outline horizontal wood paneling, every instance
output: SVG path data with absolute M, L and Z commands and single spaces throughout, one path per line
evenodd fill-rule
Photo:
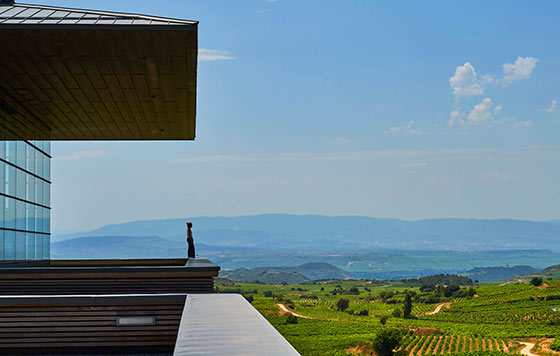
M 0 303 L 0 354 L 9 355 L 21 353 L 28 354 L 40 354 L 49 348 L 55 348 L 58 355 L 69 351 L 80 354 L 87 350 L 104 350 L 103 353 L 111 352 L 110 348 L 121 351 L 140 346 L 145 347 L 144 352 L 149 353 L 152 348 L 159 350 L 173 350 L 183 310 L 184 296 L 163 297 L 155 296 L 136 297 L 132 303 L 128 296 L 114 297 L 46 297 L 12 298 L 17 304 Z M 132 316 L 156 316 L 156 326 L 116 326 L 116 316 Z M 145 298 L 145 302 L 139 301 L 139 299 Z M 64 304 L 58 304 L 61 300 Z

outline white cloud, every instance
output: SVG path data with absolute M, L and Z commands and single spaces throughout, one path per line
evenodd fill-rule
M 472 96 L 481 95 L 484 93 L 484 89 L 481 85 L 479 81 L 474 67 L 468 62 L 461 66 L 457 66 L 454 76 L 449 79 L 450 85 L 453 90 L 456 99 L 457 99 L 463 96 Z
M 507 63 L 503 64 L 504 76 L 503 80 L 504 84 L 510 84 L 511 82 L 529 78 L 536 65 L 539 60 L 533 57 L 518 57 L 515 63 Z
M 476 104 L 469 114 L 467 118 L 467 126 L 473 126 L 487 124 L 494 121 L 493 109 L 492 111 L 493 104 L 490 98 L 485 98 L 478 104 Z
M 404 133 L 407 135 L 422 135 L 422 131 L 414 126 L 414 121 L 412 120 L 410 120 L 405 129 Z
M 198 60 L 201 61 L 212 61 L 231 60 L 235 59 L 228 51 L 212 49 L 200 48 L 198 52 Z
M 54 156 L 53 159 L 54 160 L 60 161 L 65 160 L 77 160 L 87 158 L 99 158 L 104 156 L 107 154 L 106 150 L 102 149 L 100 150 L 84 150 L 70 153 L 70 154 L 58 156 Z
M 459 126 L 464 127 L 465 125 L 465 119 L 464 121 L 465 114 L 459 110 L 455 109 L 451 113 L 448 123 L 450 127 L 457 126 Z
M 558 100 L 554 99 L 556 100 L 552 100 L 550 107 L 546 108 L 545 111 L 549 113 L 551 113 L 556 112 L 557 108 Z
M 421 135 L 424 133 L 419 129 L 414 127 L 414 121 L 410 120 L 405 127 L 392 127 L 389 129 L 384 131 L 385 134 L 390 134 L 394 135 L 400 132 L 401 132 L 405 135 L 409 136 L 414 135 Z
M 530 120 L 525 120 L 527 121 L 518 122 L 514 123 L 514 126 L 517 127 L 522 127 L 520 128 L 527 127 L 532 127 L 534 126 L 534 122 Z
M 389 129 L 384 131 L 385 134 L 397 134 L 400 130 L 402 128 L 398 127 L 392 127 Z

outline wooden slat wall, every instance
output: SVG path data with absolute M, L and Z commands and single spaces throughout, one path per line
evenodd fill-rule
M 43 354 L 51 348 L 58 354 L 69 352 L 76 354 L 84 354 L 86 350 L 105 353 L 121 352 L 140 347 L 147 354 L 152 348 L 171 352 L 175 343 L 185 301 L 164 301 L 158 302 L 156 297 L 148 297 L 150 301 L 127 303 L 126 297 L 122 297 L 122 302 L 109 302 L 97 301 L 73 303 L 69 297 L 63 304 L 56 303 L 28 304 L 0 304 L 0 355 L 25 354 Z M 156 326 L 116 326 L 116 316 L 156 316 Z
M 103 280 L 96 279 L 92 280 L 69 279 L 57 280 L 30 279 L 28 280 L 4 280 L 0 279 L 0 295 L 76 295 L 99 294 L 124 294 L 145 293 L 154 294 L 177 293 L 213 293 L 213 280 L 210 276 L 205 278 L 193 278 L 182 280 Z
M 0 32 L 0 47 L 2 51 L 0 58 L 0 128 L 4 139 L 16 131 L 26 139 L 51 140 L 139 140 L 194 139 L 196 110 L 197 30 L 195 26 L 190 30 L 108 30 L 54 29 L 25 30 L 5 29 Z M 8 113 L 2 109 L 2 100 L 18 113 Z

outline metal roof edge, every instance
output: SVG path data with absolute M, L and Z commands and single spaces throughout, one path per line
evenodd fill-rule
M 107 11 L 93 10 L 89 9 L 71 8 L 60 7 L 56 6 L 44 5 L 31 4 L 19 3 L 14 2 L 5 4 L 9 6 L 24 7 L 40 9 L 45 10 L 66 11 L 71 12 L 84 12 L 94 14 L 112 16 L 119 16 L 124 17 L 139 18 L 147 20 L 166 21 L 171 23 L 175 23 L 175 25 L 198 25 L 199 21 L 165 17 L 147 15 L 135 13 L 130 13 Z M 141 26 L 140 24 L 135 26 Z M 158 26 L 157 24 L 152 26 Z M 123 26 L 128 26 L 126 25 L 120 25 Z

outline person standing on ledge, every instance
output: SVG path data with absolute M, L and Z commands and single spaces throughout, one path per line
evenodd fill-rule
M 188 222 L 186 223 L 187 227 L 187 233 L 188 253 L 188 258 L 195 258 L 195 250 L 193 237 L 192 232 L 192 228 L 193 224 L 190 222 Z

